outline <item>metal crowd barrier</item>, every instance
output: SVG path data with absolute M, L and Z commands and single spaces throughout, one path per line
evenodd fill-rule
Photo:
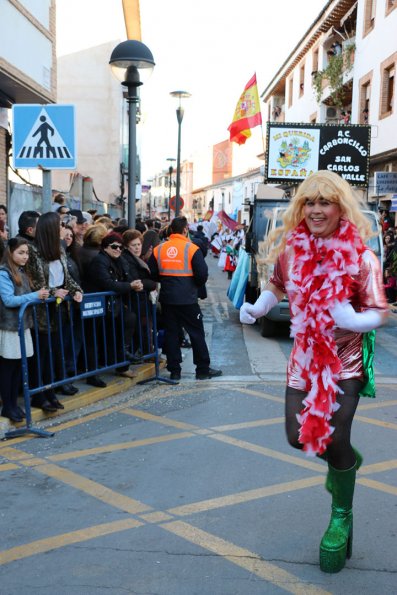
M 10 430 L 5 434 L 5 438 L 12 438 L 31 433 L 44 437 L 50 437 L 54 434 L 32 425 L 31 398 L 45 390 L 54 389 L 63 385 L 135 363 L 143 363 L 148 360 L 154 363 L 154 375 L 138 384 L 156 381 L 174 384 L 170 379 L 160 376 L 160 367 L 157 331 L 156 303 L 152 300 L 147 292 L 140 292 L 127 298 L 111 292 L 85 294 L 80 305 L 67 296 L 63 301 L 52 298 L 45 300 L 35 300 L 20 306 L 18 330 L 21 350 L 22 376 L 22 386 L 26 415 L 26 426 Z M 23 320 L 29 313 L 33 320 L 32 335 L 34 355 L 27 358 Z M 135 315 L 134 329 L 132 324 Z M 131 362 L 131 354 L 135 358 Z

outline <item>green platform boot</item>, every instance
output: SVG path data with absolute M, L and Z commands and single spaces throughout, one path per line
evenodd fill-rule
M 354 447 L 352 447 L 356 457 L 356 471 L 358 471 L 361 466 L 363 461 L 363 457 L 359 451 Z M 326 477 L 325 486 L 326 490 L 330 493 L 332 494 L 332 481 L 329 472 L 328 472 Z M 327 461 L 327 457 L 326 453 L 321 454 L 323 455 L 318 455 L 318 457 L 325 461 Z
M 353 530 L 353 519 L 352 506 L 356 474 L 356 465 L 347 470 L 338 470 L 328 465 L 329 469 L 328 473 L 332 487 L 332 506 L 330 523 L 322 539 L 320 546 L 320 567 L 323 572 L 332 573 L 336 573 L 343 569 L 346 559 L 351 557 L 352 550 Z

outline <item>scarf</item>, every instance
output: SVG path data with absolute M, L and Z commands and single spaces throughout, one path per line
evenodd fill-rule
M 145 269 L 146 271 L 150 273 L 150 269 L 147 263 L 141 258 L 134 255 L 133 257 L 135 258 L 141 268 Z
M 299 441 L 308 455 L 323 454 L 331 440 L 331 436 L 334 428 L 329 424 L 333 414 L 339 407 L 336 398 L 337 393 L 343 393 L 338 385 L 341 369 L 341 363 L 338 356 L 334 333 L 335 324 L 329 310 L 337 302 L 348 300 L 352 294 L 353 276 L 359 272 L 359 262 L 365 248 L 356 226 L 345 219 L 341 219 L 339 227 L 330 238 L 319 238 L 312 235 L 304 221 L 288 234 L 287 245 L 292 247 L 295 255 L 290 279 L 285 288 L 295 296 L 291 304 L 291 336 L 296 338 L 293 354 L 293 362 L 305 383 L 307 395 L 303 402 L 304 407 L 297 417 L 300 424 Z

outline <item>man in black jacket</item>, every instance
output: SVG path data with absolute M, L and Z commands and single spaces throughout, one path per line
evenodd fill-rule
M 161 285 L 159 298 L 162 310 L 165 334 L 165 343 L 164 348 L 167 358 L 167 368 L 170 372 L 170 379 L 180 381 L 182 360 L 179 337 L 180 328 L 183 327 L 189 335 L 193 351 L 193 360 L 196 366 L 196 379 L 207 379 L 221 375 L 223 371 L 210 368 L 210 357 L 206 343 L 201 311 L 198 301 L 198 289 L 206 284 L 208 276 L 208 269 L 201 250 L 188 239 L 188 223 L 186 217 L 176 217 L 171 224 L 171 234 L 167 241 L 155 247 L 148 264 L 152 272 L 153 278 L 159 280 Z
M 36 211 L 23 211 L 20 215 L 18 221 L 18 228 L 19 228 L 17 237 L 26 239 L 30 244 L 34 242 L 35 235 L 37 222 L 40 216 L 40 213 Z

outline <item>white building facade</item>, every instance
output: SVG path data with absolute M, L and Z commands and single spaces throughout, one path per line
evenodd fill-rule
M 260 96 L 266 104 L 267 120 L 272 122 L 369 124 L 371 128 L 371 151 L 369 196 L 374 193 L 372 173 L 376 171 L 397 171 L 397 105 L 396 92 L 397 42 L 397 2 L 393 0 L 330 0 Z M 334 57 L 341 55 L 341 73 L 337 73 L 337 61 L 333 62 Z M 339 74 L 337 83 L 331 79 Z
M 56 99 L 56 85 L 57 75 L 56 50 L 55 0 L 20 0 L 16 2 L 9 0 L 0 0 L 0 203 L 5 204 L 8 197 L 8 183 L 7 154 L 9 150 L 10 140 L 9 131 L 11 119 L 11 109 L 13 104 L 40 103 L 54 103 Z

